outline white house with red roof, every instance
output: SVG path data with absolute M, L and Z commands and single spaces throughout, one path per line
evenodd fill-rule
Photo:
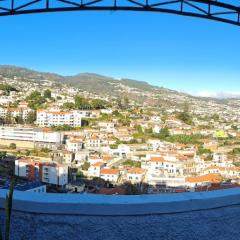
M 119 176 L 119 170 L 117 169 L 108 168 L 104 168 L 102 169 L 101 170 L 101 178 L 112 183 L 117 183 Z
M 95 163 L 89 167 L 88 171 L 88 175 L 92 177 L 100 177 L 101 169 L 103 168 L 104 164 L 103 162 L 97 162 Z
M 66 140 L 66 149 L 71 152 L 76 153 L 82 150 L 83 148 L 83 144 L 82 139 L 73 138 L 71 139 Z
M 128 170 L 127 168 L 126 179 L 126 180 L 134 184 L 142 182 L 145 176 L 146 172 L 146 170 L 141 168 L 129 168 Z

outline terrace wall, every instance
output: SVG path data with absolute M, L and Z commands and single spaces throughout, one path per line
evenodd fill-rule
M 34 239 L 38 240 L 63 239 L 79 239 L 83 240 L 104 239 L 114 240 L 123 239 L 160 239 L 177 240 L 200 239 L 223 240 L 240 239 L 240 188 L 210 192 L 157 195 L 127 196 L 113 196 L 91 195 L 69 194 L 46 194 L 15 192 L 13 210 L 11 239 L 22 240 Z M 2 227 L 4 220 L 4 202 L 6 191 L 0 190 L 0 221 Z

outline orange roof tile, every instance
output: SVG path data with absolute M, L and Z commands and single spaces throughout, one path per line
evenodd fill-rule
M 119 170 L 117 169 L 111 169 L 105 168 L 101 170 L 101 174 L 104 175 L 118 175 L 119 174 Z

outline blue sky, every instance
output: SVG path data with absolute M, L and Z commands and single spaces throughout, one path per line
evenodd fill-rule
M 93 72 L 119 78 L 123 77 L 146 81 L 153 84 L 196 94 L 204 95 L 220 93 L 225 94 L 240 93 L 240 64 L 239 60 L 240 46 L 240 27 L 206 20 L 158 13 L 114 12 L 72 12 L 68 13 L 60 13 L 40 14 L 5 17 L 0 17 L 0 64 L 10 64 L 28 67 L 38 70 L 54 72 L 66 75 L 75 74 L 82 72 Z

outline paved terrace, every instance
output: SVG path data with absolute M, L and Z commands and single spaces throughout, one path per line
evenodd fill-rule
M 93 240 L 98 239 L 116 240 L 121 239 L 162 239 L 173 240 L 200 239 L 223 240 L 240 239 L 240 188 L 208 192 L 158 195 L 126 196 L 80 195 L 78 194 L 46 194 L 15 192 L 14 199 L 12 225 L 12 239 L 20 240 L 37 239 L 35 240 L 66 239 L 78 239 L 85 240 L 89 239 Z M 2 227 L 4 220 L 4 203 L 7 190 L 0 190 L 0 222 Z

